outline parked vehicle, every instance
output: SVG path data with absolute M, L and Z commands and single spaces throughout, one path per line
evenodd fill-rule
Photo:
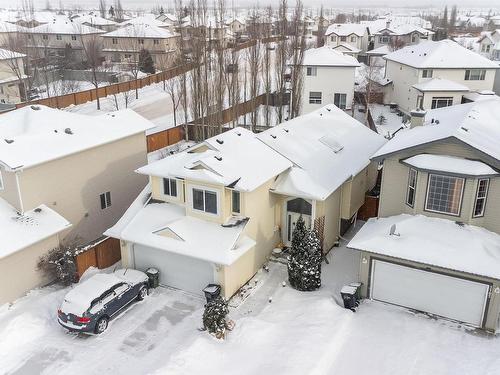
M 148 294 L 149 279 L 147 275 L 143 272 L 131 269 L 121 269 L 109 274 L 97 274 L 84 281 L 68 292 L 58 312 L 58 322 L 65 328 L 71 331 L 101 334 L 107 329 L 109 320 L 131 303 L 136 300 L 143 300 Z

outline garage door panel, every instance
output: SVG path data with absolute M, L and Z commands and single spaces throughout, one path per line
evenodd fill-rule
M 471 324 L 477 326 L 481 326 L 486 301 L 489 289 L 489 285 L 481 283 L 427 271 L 416 269 L 378 260 L 373 260 L 372 267 L 372 277 L 371 298 L 377 300 L 427 312 Z
M 160 273 L 160 284 L 173 287 L 197 294 L 202 294 L 202 289 L 208 284 L 214 282 L 214 268 L 210 263 L 196 259 L 147 247 L 139 246 L 135 245 L 134 250 L 135 268 L 142 270 L 152 267 L 159 269 Z

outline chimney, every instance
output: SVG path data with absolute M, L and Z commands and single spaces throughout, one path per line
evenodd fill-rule
M 410 124 L 410 128 L 414 128 L 418 126 L 423 126 L 426 113 L 426 111 L 421 109 L 418 109 L 411 111 L 410 116 L 411 114 Z
M 388 20 L 386 22 L 386 29 L 389 29 L 390 27 L 391 22 L 392 21 Z

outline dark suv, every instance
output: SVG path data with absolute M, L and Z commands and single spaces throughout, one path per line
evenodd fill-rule
M 97 274 L 82 282 L 68 292 L 58 312 L 58 322 L 68 330 L 73 331 L 99 334 L 105 331 L 108 325 L 109 320 L 118 313 L 125 307 L 135 300 L 143 300 L 148 294 L 148 276 L 143 272 L 131 269 L 121 269 L 109 274 L 103 273 Z

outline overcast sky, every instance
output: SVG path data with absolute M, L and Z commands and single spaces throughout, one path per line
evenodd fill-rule
M 417 1 L 413 0 L 303 0 L 304 6 L 317 7 L 321 5 L 327 8 L 334 8 L 347 7 L 352 9 L 354 7 L 375 7 L 379 8 L 390 7 L 401 7 L 410 6 L 414 8 L 418 7 L 422 9 L 439 8 L 444 7 L 446 4 L 451 5 L 455 4 L 459 7 L 476 8 L 482 7 L 487 8 L 491 7 L 500 8 L 500 0 L 430 0 Z M 121 0 L 124 8 L 137 9 L 137 8 L 148 9 L 157 4 L 167 7 L 175 2 L 169 0 L 165 1 L 157 0 Z M 71 8 L 75 5 L 87 8 L 97 8 L 99 0 L 48 0 L 53 7 L 57 7 L 60 1 L 66 7 Z M 233 2 L 236 7 L 252 6 L 258 3 L 261 7 L 271 4 L 276 6 L 280 0 L 225 0 L 229 7 Z M 0 7 L 14 8 L 21 5 L 22 0 L 0 0 Z M 40 9 L 45 7 L 47 0 L 34 0 L 35 7 Z M 289 5 L 292 7 L 296 0 L 288 0 Z M 112 4 L 115 0 L 107 0 L 107 4 Z M 190 0 L 184 0 L 185 3 Z M 209 3 L 214 0 L 208 0 Z

